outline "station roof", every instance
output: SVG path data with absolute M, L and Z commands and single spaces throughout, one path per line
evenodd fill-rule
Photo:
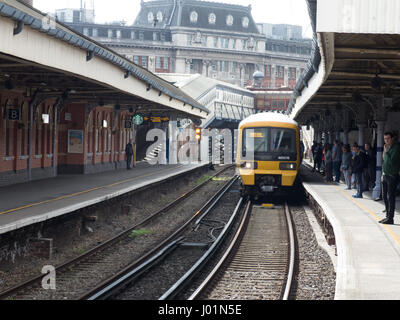
M 142 108 L 141 112 L 156 112 L 167 114 L 173 112 L 183 116 L 204 118 L 209 111 L 195 100 L 176 87 L 152 73 L 128 60 L 111 50 L 58 22 L 52 21 L 43 13 L 25 4 L 15 0 L 1 0 L 0 5 L 0 75 L 0 83 L 7 87 L 27 87 L 39 89 L 43 94 L 50 96 L 68 91 L 69 101 L 84 101 L 92 103 L 118 104 L 122 107 Z
M 260 34 L 258 29 L 251 14 L 251 6 L 233 5 L 233 4 L 194 0 L 156 0 L 150 1 L 142 2 L 141 10 L 134 24 L 144 26 L 152 26 L 154 20 L 148 18 L 151 17 L 157 18 L 157 14 L 163 20 L 156 23 L 166 28 L 183 27 L 200 29 L 219 30 L 225 32 L 236 32 L 256 34 Z
M 174 82 L 176 86 L 192 97 L 197 100 L 199 99 L 211 90 L 216 87 L 222 87 L 226 90 L 230 91 L 239 92 L 244 95 L 252 97 L 255 95 L 252 91 L 246 89 L 232 84 L 227 82 L 222 81 L 206 77 L 202 75 L 198 74 L 160 74 L 160 78 L 161 77 L 170 82 Z
M 400 58 L 398 49 L 400 44 L 400 28 L 398 21 L 400 14 L 400 3 L 387 0 L 365 0 L 361 1 L 351 0 L 346 2 L 347 6 L 345 11 L 340 7 L 340 3 L 336 1 L 316 0 L 307 0 L 312 26 L 314 31 L 313 46 L 313 55 L 306 69 L 297 83 L 289 107 L 288 114 L 302 124 L 306 124 L 328 110 L 335 112 L 347 107 L 354 111 L 356 106 L 362 104 L 373 106 L 377 97 L 393 98 L 393 109 L 397 108 L 400 95 Z M 364 112 L 371 112 L 371 108 L 367 108 Z

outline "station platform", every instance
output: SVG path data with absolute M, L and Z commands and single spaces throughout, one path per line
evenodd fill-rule
M 39 180 L 27 183 L 13 185 L 0 188 L 0 235 L 29 225 L 45 221 L 110 199 L 135 190 L 143 188 L 157 182 L 183 174 L 200 168 L 206 164 L 151 165 L 146 162 L 142 162 L 130 170 L 123 169 L 87 175 L 60 175 L 54 178 Z
M 304 161 L 301 170 L 304 188 L 310 196 L 314 198 L 323 210 L 334 230 L 336 242 L 337 256 L 337 275 L 335 299 L 340 300 L 400 300 L 400 221 L 399 210 L 395 212 L 394 225 L 379 225 L 379 221 L 387 216 L 383 211 L 385 207 L 383 201 L 372 201 L 372 192 L 363 192 L 363 199 L 356 199 L 351 197 L 357 190 L 345 190 L 345 183 L 327 183 L 319 173 L 312 172 L 308 162 Z M 400 209 L 400 202 L 397 198 L 396 208 Z

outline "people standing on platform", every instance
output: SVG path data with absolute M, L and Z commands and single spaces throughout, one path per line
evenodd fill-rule
M 376 175 L 376 158 L 370 143 L 365 143 L 364 150 L 365 148 L 365 153 L 367 160 L 367 165 L 365 169 L 364 170 L 364 183 L 365 181 L 364 191 L 368 191 L 370 188 L 374 188 L 374 184 Z
M 341 147 L 338 140 L 335 140 L 332 149 L 332 154 L 333 170 L 333 174 L 335 177 L 335 182 L 340 182 L 340 177 L 341 173 L 340 172 L 341 160 L 342 154 Z
M 342 155 L 341 170 L 343 174 L 345 181 L 347 187 L 346 190 L 351 190 L 351 170 L 352 154 L 350 151 L 350 145 L 347 144 L 342 147 Z
M 396 189 L 399 179 L 400 163 L 399 146 L 395 139 L 394 135 L 390 132 L 386 132 L 384 135 L 384 142 L 385 142 L 383 154 L 382 177 L 381 179 L 382 183 L 382 191 L 383 197 L 385 204 L 386 214 L 386 218 L 378 222 L 384 224 L 393 224 L 394 222 L 395 205 Z
M 133 149 L 132 140 L 129 140 L 128 144 L 127 144 L 125 149 L 127 165 L 127 170 L 130 170 L 131 168 L 132 161 L 133 157 Z
M 325 162 L 325 177 L 326 181 L 333 181 L 332 176 L 333 165 L 332 156 L 332 152 L 330 144 L 326 144 L 324 148 Z
M 356 143 L 353 148 L 354 152 L 353 165 L 353 171 L 355 175 L 357 189 L 357 193 L 352 196 L 355 198 L 363 198 L 363 194 L 362 196 L 363 191 L 362 186 L 363 182 L 362 179 L 362 175 L 365 165 L 366 161 L 365 160 L 365 155 L 364 153 L 360 151 L 360 148 Z

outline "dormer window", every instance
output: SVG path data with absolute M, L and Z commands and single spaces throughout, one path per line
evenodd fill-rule
M 198 19 L 198 13 L 196 11 L 192 11 L 190 15 L 190 22 L 193 23 L 197 23 Z
M 226 23 L 228 26 L 232 26 L 233 24 L 234 19 L 232 15 L 228 15 L 226 18 Z
M 249 19 L 248 17 L 244 17 L 242 20 L 242 25 L 244 28 L 248 28 L 249 26 Z
M 148 23 L 153 23 L 154 21 L 154 16 L 153 12 L 149 12 L 148 15 L 147 19 L 148 17 Z
M 209 24 L 215 24 L 216 22 L 216 15 L 213 13 L 212 12 L 209 16 L 208 20 L 209 22 Z

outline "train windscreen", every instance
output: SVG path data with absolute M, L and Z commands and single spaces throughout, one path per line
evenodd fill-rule
M 248 128 L 243 131 L 243 140 L 242 155 L 245 160 L 265 161 L 296 161 L 297 156 L 296 143 L 296 131 L 292 129 L 264 127 L 262 128 Z

